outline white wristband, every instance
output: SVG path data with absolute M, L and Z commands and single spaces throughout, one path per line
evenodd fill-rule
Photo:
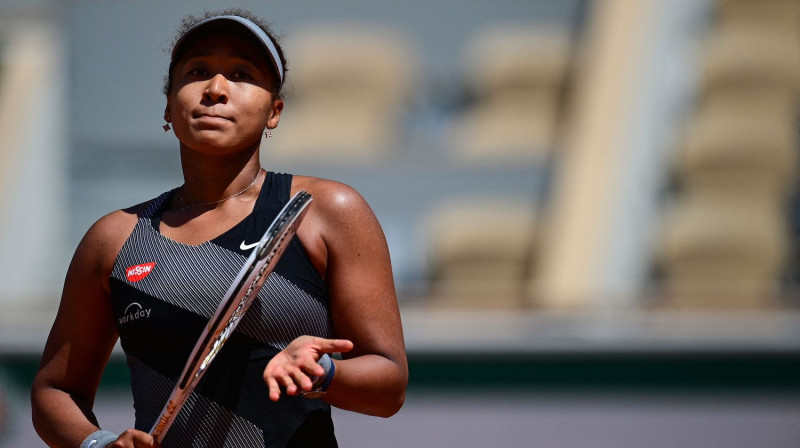
M 103 430 L 99 430 L 89 435 L 81 444 L 79 448 L 104 448 L 118 439 L 119 436 L 109 431 Z

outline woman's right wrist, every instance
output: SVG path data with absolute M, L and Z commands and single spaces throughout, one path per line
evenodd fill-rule
M 117 440 L 118 437 L 119 436 L 109 431 L 103 430 L 98 430 L 87 437 L 81 444 L 79 448 L 104 448 L 112 443 Z

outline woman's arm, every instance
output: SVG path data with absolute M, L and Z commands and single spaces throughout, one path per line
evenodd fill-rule
M 90 434 L 98 430 L 98 422 L 92 411 L 96 390 L 117 337 L 110 305 L 108 278 L 114 258 L 122 246 L 126 229 L 132 228 L 130 213 L 116 212 L 101 219 L 89 230 L 77 248 L 67 273 L 58 312 L 45 347 L 40 367 L 33 384 L 31 394 L 33 424 L 42 439 L 50 446 L 77 447 Z
M 336 337 L 353 341 L 353 349 L 344 354 L 345 360 L 337 363 L 334 379 L 326 395 L 326 401 L 338 407 L 367 414 L 388 417 L 397 412 L 403 404 L 408 376 L 405 348 L 388 247 L 382 230 L 372 210 L 357 192 L 340 184 L 333 184 L 319 202 L 325 216 L 325 224 L 322 236 L 328 251 L 326 280 L 329 290 L 333 324 Z
M 276 399 L 279 382 L 291 396 L 299 392 L 297 388 L 307 391 L 312 386 L 306 375 L 320 375 L 321 369 L 309 364 L 309 357 L 314 361 L 324 352 L 343 351 L 344 360 L 335 360 L 335 374 L 324 400 L 337 407 L 366 414 L 387 417 L 396 413 L 403 404 L 408 377 L 408 369 L 399 310 L 394 285 L 389 252 L 383 232 L 374 214 L 364 199 L 353 189 L 343 184 L 321 180 L 301 181 L 301 186 L 315 197 L 307 217 L 299 231 L 299 235 L 316 266 L 323 272 L 328 289 L 333 327 L 338 341 L 318 339 L 298 341 L 306 344 L 302 347 L 292 347 L 298 365 L 304 366 L 302 374 L 296 371 L 275 373 L 268 367 L 265 377 L 270 385 L 272 399 Z M 316 353 L 315 355 L 302 359 L 302 353 Z M 270 377 L 281 377 L 276 381 L 270 382 Z

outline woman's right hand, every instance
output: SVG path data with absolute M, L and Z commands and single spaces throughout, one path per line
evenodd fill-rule
M 159 444 L 154 439 L 152 435 L 148 433 L 134 429 L 127 429 L 121 434 L 119 436 L 117 440 L 108 446 L 108 448 L 161 448 Z

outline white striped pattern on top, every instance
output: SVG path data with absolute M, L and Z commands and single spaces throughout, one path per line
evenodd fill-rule
M 192 393 L 165 437 L 163 445 L 178 448 L 208 447 L 243 448 L 264 447 L 264 434 L 260 428 L 200 394 Z M 135 397 L 138 429 L 148 431 L 159 414 L 174 386 L 174 382 L 153 370 L 141 362 L 131 360 L 132 379 L 135 383 L 133 389 Z
M 148 209 L 138 221 L 132 233 L 119 253 L 112 272 L 113 277 L 150 296 L 199 315 L 210 318 L 246 260 L 244 256 L 209 242 L 194 246 L 186 245 L 165 237 L 151 226 L 150 218 L 153 208 L 157 209 L 165 198 L 162 194 Z M 302 289 L 274 271 L 260 291 L 257 298 L 235 331 L 240 332 L 278 350 L 285 348 L 292 340 L 301 335 L 311 335 L 329 338 L 334 334 L 326 306 Z M 142 280 L 131 282 L 126 276 L 126 268 L 143 263 L 155 263 L 151 272 Z

